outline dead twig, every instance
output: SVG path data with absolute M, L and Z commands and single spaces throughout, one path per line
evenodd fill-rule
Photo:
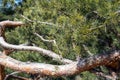
M 57 25 L 49 22 L 45 22 L 34 20 L 32 20 L 28 18 L 23 15 L 19 15 L 28 21 L 34 23 L 32 22 L 37 22 L 37 23 L 49 25 L 53 26 L 57 26 Z

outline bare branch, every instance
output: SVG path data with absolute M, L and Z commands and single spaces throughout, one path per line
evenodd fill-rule
M 55 44 L 56 46 L 56 41 L 54 40 L 49 40 L 45 39 L 40 35 L 38 33 L 34 33 L 35 35 L 39 37 L 42 41 L 47 42 L 51 42 Z
M 14 75 L 10 75 L 8 76 L 7 74 L 8 78 L 3 80 L 9 80 L 9 78 L 13 78 L 19 80 L 30 80 L 30 79 L 23 77 Z
M 32 22 L 37 22 L 37 23 L 49 25 L 54 26 L 58 26 L 55 24 L 47 22 L 43 22 L 35 20 L 31 20 L 23 15 L 19 15 L 28 21 L 34 23 Z
M 4 49 L 3 52 L 4 54 L 9 55 L 16 50 L 12 49 Z M 20 44 L 20 46 L 23 45 L 24 46 L 28 46 L 33 44 L 31 43 L 27 42 L 23 44 Z
M 24 72 L 34 74 L 38 74 L 52 76 L 61 76 L 65 75 L 64 76 L 77 74 L 81 72 L 86 71 L 99 66 L 104 65 L 106 66 L 107 65 L 112 62 L 120 60 L 119 59 L 120 54 L 119 50 L 117 53 L 116 51 L 111 53 L 104 55 L 106 54 L 101 54 L 92 56 L 84 59 L 78 62 L 73 62 L 69 64 L 63 65 L 55 65 L 40 63 L 31 63 L 23 62 L 19 61 L 7 56 L 2 53 L 0 53 L 0 64 L 4 66 L 8 67 L 15 70 Z
M 116 80 L 117 77 L 115 77 L 111 75 L 107 75 L 102 72 L 94 72 L 95 75 L 96 73 L 96 75 L 104 77 L 108 79 L 115 80 Z
M 61 57 L 62 57 L 62 55 L 61 51 L 60 51 L 58 46 L 55 40 L 49 40 L 45 39 L 40 35 L 38 33 L 34 33 L 35 35 L 39 37 L 42 41 L 46 42 L 50 42 L 54 44 L 54 47 L 55 45 L 58 50 Z
M 99 25 L 101 26 L 98 26 L 94 28 L 91 28 L 88 30 L 92 31 L 105 27 L 104 25 Z
M 93 55 L 89 50 L 86 45 L 83 44 L 83 47 L 86 52 L 91 56 Z
M 15 71 L 17 72 L 13 72 L 7 75 L 4 79 L 5 80 L 6 80 L 12 75 L 14 75 L 20 73 L 20 71 Z
M 55 60 L 64 64 L 74 62 L 71 60 L 63 58 L 59 55 L 49 50 L 48 50 L 34 46 L 30 46 L 18 45 L 13 45 L 6 42 L 5 41 L 3 37 L 0 37 L 0 45 L 5 48 L 10 49 L 19 50 L 26 51 L 24 50 L 31 51 L 35 51 L 41 53 L 43 55 L 49 56 L 50 57 L 54 59 L 52 60 Z

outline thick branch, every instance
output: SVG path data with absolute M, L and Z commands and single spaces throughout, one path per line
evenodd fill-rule
M 15 27 L 23 25 L 25 23 L 18 21 L 11 21 L 7 20 L 9 21 L 4 21 L 0 22 L 0 25 L 6 27 Z
M 29 46 L 17 45 L 13 45 L 6 42 L 5 41 L 3 37 L 0 37 L 0 45 L 5 48 L 9 49 L 20 50 L 25 51 L 23 50 L 31 51 L 35 51 L 41 53 L 43 55 L 49 56 L 49 57 L 53 58 L 53 60 L 59 61 L 64 64 L 74 62 L 72 60 L 61 58 L 61 56 L 51 51 L 41 48 L 33 46 Z
M 99 66 L 103 65 L 107 66 L 105 65 L 109 65 L 109 63 L 116 61 L 118 61 L 120 58 L 120 52 L 118 51 L 119 52 L 114 52 L 107 54 L 96 55 L 82 60 L 77 63 L 78 62 L 72 62 L 71 64 L 61 65 L 55 65 L 40 63 L 31 63 L 23 62 L 16 60 L 1 53 L 0 54 L 0 64 L 2 65 L 10 68 L 16 70 L 28 73 L 37 74 L 52 76 L 63 76 L 63 75 L 65 76 L 77 74 L 81 72 L 86 71 Z

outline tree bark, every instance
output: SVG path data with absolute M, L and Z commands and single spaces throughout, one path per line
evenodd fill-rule
M 2 65 L 0 65 L 0 80 L 4 80 L 5 76 L 5 73 L 4 68 L 6 68 Z
M 61 76 L 68 76 L 81 73 L 81 72 L 88 71 L 99 66 L 105 65 L 104 66 L 110 65 L 109 64 L 117 61 L 120 60 L 120 51 L 114 51 L 114 52 L 106 54 L 95 55 L 91 57 L 86 58 L 77 62 L 73 62 L 69 64 L 63 65 L 54 65 L 42 63 L 38 63 L 24 62 L 19 61 L 7 56 L 2 53 L 0 53 L 0 64 L 10 68 L 11 69 L 12 69 L 23 72 L 34 74 L 39 74 L 48 76 L 52 76 L 56 77 Z

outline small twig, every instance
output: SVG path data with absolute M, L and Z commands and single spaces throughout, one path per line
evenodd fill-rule
M 86 52 L 91 56 L 93 55 L 89 50 L 87 46 L 83 44 L 83 47 Z
M 19 45 L 24 46 L 31 46 L 33 44 L 29 42 L 25 42 L 25 43 Z
M 38 37 L 43 41 L 46 42 L 50 42 L 54 44 L 59 51 L 61 58 L 62 60 L 62 52 L 60 51 L 58 46 L 55 40 L 48 40 L 43 38 L 42 36 L 35 32 L 34 34 Z
M 93 30 L 99 29 L 105 26 L 103 25 L 101 25 L 95 28 L 91 28 L 88 30 L 93 31 L 95 31 Z
M 7 75 L 6 76 L 4 79 L 5 80 L 9 80 L 9 78 L 13 78 L 16 79 L 14 78 L 21 80 L 31 80 L 29 79 L 24 77 L 18 76 L 15 75 L 22 72 L 20 71 L 15 71 L 17 72 L 13 72 Z
M 5 80 L 6 80 L 12 75 L 14 75 L 20 73 L 20 71 L 15 71 L 17 72 L 13 72 L 7 75 L 4 79 Z
M 3 79 L 5 80 L 9 80 L 9 79 L 10 78 L 14 78 L 15 79 L 16 78 L 18 80 L 30 80 L 30 79 L 23 77 L 14 75 L 10 75 L 9 78 L 7 78 L 7 79 Z
M 47 42 L 51 42 L 55 44 L 56 46 L 56 41 L 54 40 L 49 40 L 45 39 L 40 35 L 38 33 L 34 33 L 35 35 L 39 37 L 42 41 Z
M 107 78 L 107 79 L 116 80 L 116 77 L 104 74 L 103 72 L 94 72 L 94 74 Z
M 120 10 L 119 10 L 114 13 L 116 14 L 120 14 Z
M 35 20 L 32 20 L 28 18 L 23 15 L 19 15 L 28 21 L 33 23 L 34 22 L 40 23 L 41 24 L 45 24 L 47 25 L 58 26 L 55 24 L 47 22 L 43 22 Z
M 117 75 L 114 71 L 110 71 L 110 74 L 112 75 L 107 75 L 101 70 L 93 69 L 89 71 L 92 73 L 93 73 L 98 76 L 101 76 L 108 79 L 115 80 L 117 79 Z
M 28 21 L 31 22 L 36 22 L 32 20 L 31 20 L 23 15 L 19 15 Z

